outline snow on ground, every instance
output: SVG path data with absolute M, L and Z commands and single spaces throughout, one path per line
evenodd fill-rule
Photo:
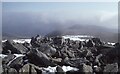
M 86 42 L 91 38 L 95 38 L 93 36 L 83 35 L 66 35 L 62 37 L 65 39 L 69 39 L 75 41 L 86 41 Z M 116 44 L 112 42 L 107 42 L 107 44 L 114 45 Z
M 20 54 L 13 54 L 16 58 L 21 57 L 26 55 Z M 0 53 L 0 58 L 4 58 L 8 56 L 9 55 L 1 54 Z
M 21 54 L 12 54 L 15 55 L 17 57 L 22 57 L 26 55 Z
M 13 41 L 16 43 L 26 43 L 24 42 L 30 43 L 31 39 L 14 39 Z M 8 40 L 2 40 L 2 42 L 6 42 Z
M 69 39 L 75 41 L 88 41 L 90 39 L 88 38 L 93 38 L 93 36 L 81 35 L 66 35 L 62 37 L 65 39 Z
M 86 41 L 86 42 L 91 38 L 95 38 L 93 36 L 83 35 L 63 35 L 65 36 L 61 36 L 65 39 L 69 39 L 75 41 Z M 30 43 L 31 39 L 14 39 L 13 41 L 16 43 L 26 43 L 24 42 Z M 116 44 L 112 42 L 107 42 L 107 44 L 114 45 Z M 2 40 L 2 42 L 6 42 L 8 40 Z
M 16 43 L 26 43 L 24 42 L 30 43 L 31 39 L 14 39 L 16 40 L 12 40 Z
M 49 66 L 46 68 L 41 68 L 43 69 L 43 73 L 45 73 L 46 71 L 49 72 L 53 72 L 51 73 L 56 72 L 56 67 L 58 66 L 53 67 Z
M 42 74 L 47 74 L 48 73 L 49 74 L 51 72 L 52 73 L 56 72 L 56 70 L 57 66 L 53 67 L 48 66 L 47 68 L 42 68 L 43 70 Z M 62 66 L 62 70 L 63 68 L 64 72 L 71 71 L 78 71 L 79 69 L 74 67 L 66 66 Z
M 115 43 L 111 42 L 106 42 L 111 45 L 115 45 Z
M 8 56 L 7 55 L 1 54 L 0 53 L 0 58 L 4 58 Z
M 75 37 L 86 38 L 84 37 L 88 38 L 92 38 L 94 36 L 82 35 L 65 35 L 62 37 Z
M 78 71 L 79 69 L 73 67 L 67 66 L 62 66 L 62 68 L 65 72 L 73 70 L 71 71 Z
M 8 40 L 2 40 L 2 42 L 6 42 Z
M 51 73 L 56 72 L 56 67 L 58 66 L 53 67 L 49 66 L 46 68 L 42 68 L 43 70 L 43 74 L 47 72 L 50 72 L 48 73 L 52 72 Z M 71 71 L 69 70 L 76 71 L 80 69 L 78 69 L 73 67 L 67 66 L 62 66 L 62 69 L 65 71 L 63 72 Z M 15 55 L 15 58 L 10 61 L 7 65 L 10 65 L 13 61 L 19 57 L 26 56 L 22 54 L 12 54 Z M 8 56 L 9 55 L 0 54 L 0 58 L 4 58 Z

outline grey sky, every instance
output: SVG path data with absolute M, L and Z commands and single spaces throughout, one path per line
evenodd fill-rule
M 18 26 L 24 24 L 24 26 L 39 27 L 37 26 L 41 27 L 43 23 L 46 24 L 53 22 L 58 24 L 55 25 L 59 25 L 63 27 L 65 25 L 71 26 L 69 25 L 69 21 L 70 22 L 74 23 L 72 24 L 87 25 L 96 25 L 105 27 L 115 29 L 119 28 L 118 27 L 117 19 L 118 13 L 118 7 L 116 2 L 77 2 L 79 3 L 73 2 L 72 3 L 66 2 L 46 2 L 48 3 L 44 2 L 13 2 L 15 3 L 9 2 L 5 3 L 3 3 L 3 23 L 5 27 L 12 25 L 12 26 L 14 25 Z M 18 23 L 21 22 L 22 22 L 22 24 Z M 51 26 L 53 26 L 52 24 Z M 22 18 L 23 17 L 25 18 Z M 28 23 L 30 24 L 27 24 Z

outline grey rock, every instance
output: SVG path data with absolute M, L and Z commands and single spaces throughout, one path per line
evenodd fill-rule
M 116 63 L 112 63 L 114 64 L 108 64 L 104 67 L 104 71 L 102 72 L 118 72 L 118 64 Z
M 26 64 L 21 68 L 19 72 L 22 74 L 22 73 L 31 74 L 33 74 L 31 73 L 37 74 L 37 73 L 34 66 L 28 63 L 29 64 Z
M 83 72 L 88 73 L 92 73 L 93 71 L 92 67 L 88 65 L 84 64 L 82 64 L 80 68 L 80 71 Z
M 65 40 L 60 36 L 58 36 L 54 38 L 53 41 L 55 45 L 62 45 L 63 44 Z
M 38 49 L 38 50 L 47 55 L 50 56 L 54 55 L 56 53 L 56 49 L 47 44 L 41 44 L 39 48 Z
M 87 47 L 91 47 L 95 46 L 95 43 L 91 40 L 89 40 L 86 44 Z
M 37 66 L 44 67 L 51 66 L 55 65 L 50 61 L 50 58 L 45 54 L 40 51 L 37 50 L 37 49 L 33 49 L 27 54 L 28 60 L 29 62 L 36 65 Z
M 62 68 L 61 66 L 57 66 L 56 69 L 57 73 L 56 71 L 56 74 L 66 74 Z
M 27 48 L 20 43 L 16 43 L 12 41 L 14 40 L 7 40 L 5 44 L 6 44 L 5 49 L 4 48 L 3 52 L 9 50 L 10 50 L 13 55 L 14 53 L 17 54 L 25 53 L 29 50 Z

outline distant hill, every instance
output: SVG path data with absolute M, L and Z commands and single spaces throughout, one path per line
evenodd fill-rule
M 65 29 L 59 30 L 54 31 L 46 35 L 46 36 L 50 36 L 63 35 L 79 35 L 77 34 L 82 35 L 89 35 L 93 36 L 98 37 L 106 41 L 118 42 L 117 41 L 119 40 L 117 39 L 118 35 L 116 31 L 115 33 L 115 30 L 110 29 L 99 26 L 90 25 L 84 26 L 86 25 L 74 25 L 70 27 Z

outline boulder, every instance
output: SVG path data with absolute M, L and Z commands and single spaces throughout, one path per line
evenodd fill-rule
M 18 54 L 25 53 L 29 50 L 27 48 L 20 43 L 16 43 L 12 40 L 7 40 L 5 44 L 6 45 L 4 49 L 3 47 L 3 52 L 9 50 L 10 50 L 12 54 Z
M 56 63 L 61 63 L 62 59 L 63 58 L 52 58 L 52 61 Z
M 65 41 L 63 37 L 59 36 L 55 37 L 53 39 L 54 44 L 57 45 L 62 45 L 64 42 Z
M 8 74 L 16 74 L 19 73 L 15 70 L 17 69 L 11 68 L 8 70 Z
M 2 59 L 2 64 L 6 64 L 10 61 L 16 57 L 12 54 L 11 54 L 9 55 L 8 55 Z
M 87 49 L 90 50 L 93 55 L 94 56 L 96 56 L 101 53 L 97 52 L 98 51 L 96 47 L 91 47 Z
M 65 66 L 66 65 L 74 67 L 80 67 L 78 65 L 85 63 L 87 63 L 89 61 L 85 59 L 87 58 L 65 58 L 63 62 Z
M 73 52 L 69 51 L 67 51 L 68 57 L 71 58 L 75 58 L 75 54 Z
M 93 71 L 92 66 L 87 65 L 83 63 L 82 66 L 81 64 L 79 68 L 80 72 L 91 73 L 92 74 Z
M 84 42 L 80 41 L 79 40 L 79 45 L 78 49 L 82 49 L 85 44 Z
M 96 73 L 102 72 L 102 71 L 101 67 L 100 67 L 96 65 L 97 66 L 93 66 L 93 71 Z
M 102 72 L 114 72 L 112 73 L 118 72 L 118 64 L 116 63 L 112 63 L 114 64 L 108 64 L 104 67 L 104 71 Z
M 66 74 L 62 68 L 62 67 L 58 65 L 56 68 L 56 72 L 57 70 L 56 74 Z
M 19 72 L 22 74 L 24 73 L 29 74 L 33 74 L 31 73 L 37 74 L 37 73 L 34 66 L 28 63 L 29 64 L 26 64 L 21 68 Z
M 7 66 L 7 65 L 10 61 L 14 59 L 16 57 L 12 54 L 11 54 L 6 57 L 2 59 L 2 66 L 4 70 L 10 67 Z
M 77 41 L 73 41 L 72 43 L 72 47 L 73 49 L 77 49 L 80 48 L 80 44 L 79 43 L 81 42 Z M 81 45 L 81 47 L 82 47 L 82 46 Z
M 23 58 L 23 56 L 19 57 L 17 57 L 10 61 L 7 65 L 11 68 L 17 69 L 16 70 L 18 73 L 19 71 L 25 64 Z
M 87 47 L 93 47 L 95 45 L 93 41 L 91 40 L 89 40 L 86 44 Z
M 47 44 L 41 44 L 39 48 L 38 49 L 38 50 L 47 55 L 50 56 L 54 55 L 56 53 L 56 49 Z
M 107 52 L 105 55 L 105 57 L 103 58 L 106 62 L 107 63 L 112 63 L 119 62 L 120 58 L 120 54 L 119 54 L 120 52 L 120 48 L 114 47 L 116 48 L 113 48 L 108 51 Z
M 40 42 L 36 40 L 39 40 L 37 39 L 33 37 L 32 36 L 30 43 L 33 47 L 39 47 L 40 46 Z
M 101 40 L 99 39 L 101 38 L 92 38 L 92 40 L 95 44 L 95 46 L 99 46 L 103 44 Z
M 45 54 L 40 51 L 39 51 L 36 49 L 30 49 L 32 50 L 28 53 L 27 54 L 26 56 L 28 57 L 28 61 L 33 64 L 37 66 L 43 67 L 52 66 L 55 64 L 51 62 L 49 57 Z
M 79 56 L 82 57 L 92 56 L 94 54 L 91 52 L 92 51 L 87 48 L 85 46 L 84 48 L 78 51 Z

